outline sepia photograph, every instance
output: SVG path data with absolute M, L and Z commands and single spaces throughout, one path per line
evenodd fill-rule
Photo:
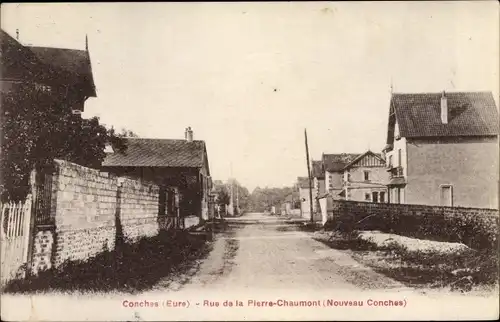
M 402 1 L 224 2 L 86 3 L 3 3 L 0 8 L 0 203 L 1 219 L 0 316 L 3 321 L 258 321 L 498 320 L 499 316 L 499 188 L 500 14 L 498 1 Z

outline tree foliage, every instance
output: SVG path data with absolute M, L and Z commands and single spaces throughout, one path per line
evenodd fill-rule
M 264 188 L 256 187 L 252 192 L 249 199 L 249 207 L 252 211 L 256 211 L 260 212 L 268 210 L 269 211 L 273 206 L 280 207 L 286 200 L 293 201 L 298 201 L 298 195 L 297 190 L 291 187 L 277 188 Z M 295 203 L 291 206 L 294 207 Z
M 115 133 L 114 129 L 108 130 L 100 124 L 98 118 L 83 119 L 77 115 L 73 115 L 70 108 L 65 102 L 63 97 L 47 92 L 37 91 L 27 85 L 1 96 L 2 115 L 1 129 L 2 135 L 0 163 L 2 182 L 0 189 L 2 199 L 18 200 L 25 197 L 29 188 L 29 176 L 32 169 L 50 164 L 54 158 L 64 159 L 88 167 L 99 168 L 105 157 L 104 147 L 107 143 L 111 143 L 115 149 L 122 150 L 126 149 L 125 142 Z

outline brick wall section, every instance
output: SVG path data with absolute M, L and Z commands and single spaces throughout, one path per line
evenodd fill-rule
M 333 200 L 328 201 L 328 215 L 334 226 L 339 223 L 348 229 L 369 230 L 377 230 L 421 238 L 453 242 L 461 242 L 473 248 L 496 248 L 498 239 L 499 211 L 495 209 L 451 207 L 420 205 L 379 203 Z
M 117 221 L 121 226 L 124 237 L 130 241 L 134 241 L 141 237 L 155 236 L 158 232 L 159 187 L 153 184 L 124 178 L 119 178 L 97 170 L 88 168 L 65 161 L 55 160 L 55 172 L 52 187 L 54 191 L 52 201 L 52 208 L 55 219 L 55 227 L 40 229 L 34 240 L 33 267 L 35 271 L 46 268 L 50 268 L 52 262 L 56 267 L 68 260 L 85 260 L 96 255 L 106 249 L 111 250 L 115 247 L 116 230 Z

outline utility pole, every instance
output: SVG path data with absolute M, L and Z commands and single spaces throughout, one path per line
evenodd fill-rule
M 312 194 L 312 181 L 310 168 L 309 151 L 308 146 L 307 133 L 306 129 L 304 129 L 305 141 L 306 154 L 307 164 L 308 175 L 309 189 L 309 198 L 310 214 L 310 218 L 311 224 L 314 220 L 313 219 L 313 213 Z

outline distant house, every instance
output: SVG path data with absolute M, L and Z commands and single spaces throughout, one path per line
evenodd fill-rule
M 389 184 L 389 199 L 391 203 L 400 203 L 493 208 L 498 208 L 498 160 L 499 156 L 498 141 L 498 111 L 492 93 L 488 92 L 446 92 L 441 93 L 412 93 L 406 94 L 394 93 L 390 101 L 386 152 L 386 158 L 391 177 Z
M 102 169 L 119 175 L 139 178 L 157 183 L 161 188 L 160 198 L 168 200 L 166 209 L 159 209 L 162 215 L 180 216 L 185 219 L 186 227 L 209 218 L 209 202 L 212 185 L 205 141 L 193 140 L 193 131 L 187 127 L 184 140 L 168 139 L 126 138 L 127 149 L 125 153 L 114 152 L 107 155 L 102 165 Z
M 378 202 L 383 203 L 387 202 L 387 186 L 389 179 L 389 175 L 386 169 L 385 161 L 380 154 L 373 153 L 372 151 L 368 151 L 353 160 L 344 167 L 343 186 L 343 190 L 339 195 L 347 200 L 374 202 Z
M 317 198 L 322 197 L 326 193 L 325 182 L 325 173 L 323 168 L 323 164 L 321 160 L 317 161 L 312 161 L 312 171 L 313 185 L 313 200 L 317 200 L 313 204 L 313 211 L 316 212 L 318 211 L 318 207 Z
M 3 93 L 15 91 L 21 87 L 25 88 L 28 86 L 40 91 L 48 92 L 63 98 L 65 106 L 72 109 L 74 113 L 78 114 L 84 110 L 84 103 L 90 97 L 96 97 L 96 90 L 93 77 L 87 39 L 85 41 L 85 50 L 30 46 L 23 45 L 4 31 L 0 29 L 1 64 L 0 87 Z
M 298 177 L 297 180 L 297 185 L 299 193 L 300 205 L 300 212 L 303 218 L 310 218 L 310 195 L 309 178 L 307 177 Z
M 338 194 L 342 192 L 344 188 L 343 187 L 344 167 L 351 162 L 361 154 L 345 153 L 340 154 L 323 154 L 322 159 L 325 181 L 325 188 L 328 193 L 334 198 L 339 198 Z

